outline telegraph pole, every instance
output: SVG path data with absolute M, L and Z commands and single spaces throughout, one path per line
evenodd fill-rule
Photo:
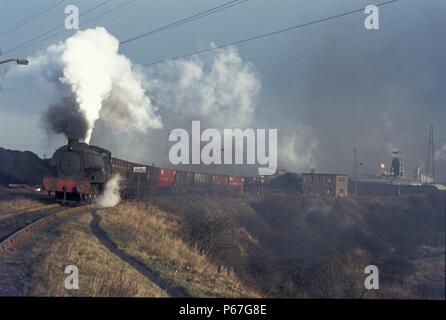
M 353 149 L 354 157 L 354 165 L 353 172 L 355 187 L 355 197 L 357 198 L 358 195 L 357 190 L 357 167 L 358 163 L 357 158 L 357 149 L 355 148 Z
M 355 148 L 353 149 L 354 155 L 354 174 L 353 172 L 354 178 L 354 182 L 355 188 L 354 186 L 355 192 L 355 196 L 357 199 L 358 195 L 358 187 L 357 189 L 358 183 L 357 185 L 358 179 L 358 166 L 362 166 L 365 164 L 362 162 L 358 162 L 358 160 L 357 149 Z

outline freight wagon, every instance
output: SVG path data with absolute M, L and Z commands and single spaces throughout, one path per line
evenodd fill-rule
M 163 194 L 182 193 L 210 193 L 214 192 L 223 193 L 229 193 L 242 192 L 245 178 L 238 176 L 232 176 L 199 172 L 192 172 L 167 168 L 162 168 L 134 163 L 119 159 L 111 158 L 111 166 L 112 170 L 111 174 L 119 174 L 122 178 L 122 193 L 123 197 L 132 198 L 137 198 Z
M 181 193 L 242 192 L 244 188 L 245 178 L 237 176 L 184 171 L 135 163 L 112 157 L 110 151 L 99 147 L 89 145 L 81 142 L 77 139 L 69 139 L 68 144 L 57 149 L 52 158 L 52 163 L 57 169 L 57 176 L 45 177 L 43 181 L 44 189 L 50 193 L 55 195 L 57 200 L 62 203 L 71 202 L 81 203 L 90 202 L 105 190 L 106 183 L 114 175 L 119 175 L 121 179 L 121 195 L 125 198 L 137 198 L 162 194 Z

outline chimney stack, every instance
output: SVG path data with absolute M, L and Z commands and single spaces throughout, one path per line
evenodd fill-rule
M 69 138 L 68 139 L 68 145 L 78 144 L 79 142 L 79 138 L 75 138 L 71 137 Z

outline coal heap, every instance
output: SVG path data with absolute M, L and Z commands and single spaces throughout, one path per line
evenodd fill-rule
M 42 183 L 43 176 L 52 175 L 56 174 L 54 167 L 52 167 L 49 160 L 44 160 L 40 158 L 35 154 L 29 151 L 18 151 L 5 149 L 0 147 L 0 185 L 17 184 L 37 185 Z

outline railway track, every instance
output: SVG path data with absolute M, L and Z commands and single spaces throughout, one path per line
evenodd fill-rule
M 49 205 L 45 205 L 28 208 L 19 210 L 16 210 L 7 214 L 3 215 L 0 216 L 0 221 L 3 220 L 16 216 L 27 213 L 31 213 L 33 212 L 49 210 L 55 208 L 59 207 L 59 205 L 57 204 L 51 204 Z
M 44 216 L 36 218 L 27 223 L 24 223 L 15 229 L 11 228 L 8 232 L 8 235 L 2 239 L 0 233 L 0 259 L 4 258 L 7 259 L 6 255 L 15 251 L 18 246 L 37 233 L 54 220 L 78 213 L 89 211 L 93 218 L 90 224 L 90 228 L 93 234 L 106 249 L 143 276 L 164 291 L 171 297 L 188 297 L 187 293 L 181 288 L 178 288 L 164 280 L 156 273 L 145 265 L 118 248 L 116 244 L 109 239 L 106 233 L 100 226 L 100 216 L 97 214 L 95 205 L 89 205 L 69 208 L 56 205 L 46 205 L 13 212 L 9 214 L 10 220 L 17 220 L 13 217 L 22 217 L 26 213 L 38 212 L 37 214 L 45 214 Z M 4 283 L 0 283 L 0 288 L 5 291 L 0 293 L 14 295 L 18 294 L 14 284 L 7 281 Z M 6 263 L 13 264 L 10 261 Z
M 66 208 L 55 205 L 54 206 L 50 205 L 45 207 L 56 208 L 55 212 L 52 212 L 29 223 L 13 231 L 5 238 L 0 242 L 0 257 L 9 251 L 13 250 L 14 246 L 28 238 L 41 228 L 48 224 L 51 220 L 52 221 L 57 218 L 84 211 L 95 207 L 92 205 L 82 206 L 80 207 Z M 35 208 L 35 210 L 41 211 L 42 208 L 39 209 Z

